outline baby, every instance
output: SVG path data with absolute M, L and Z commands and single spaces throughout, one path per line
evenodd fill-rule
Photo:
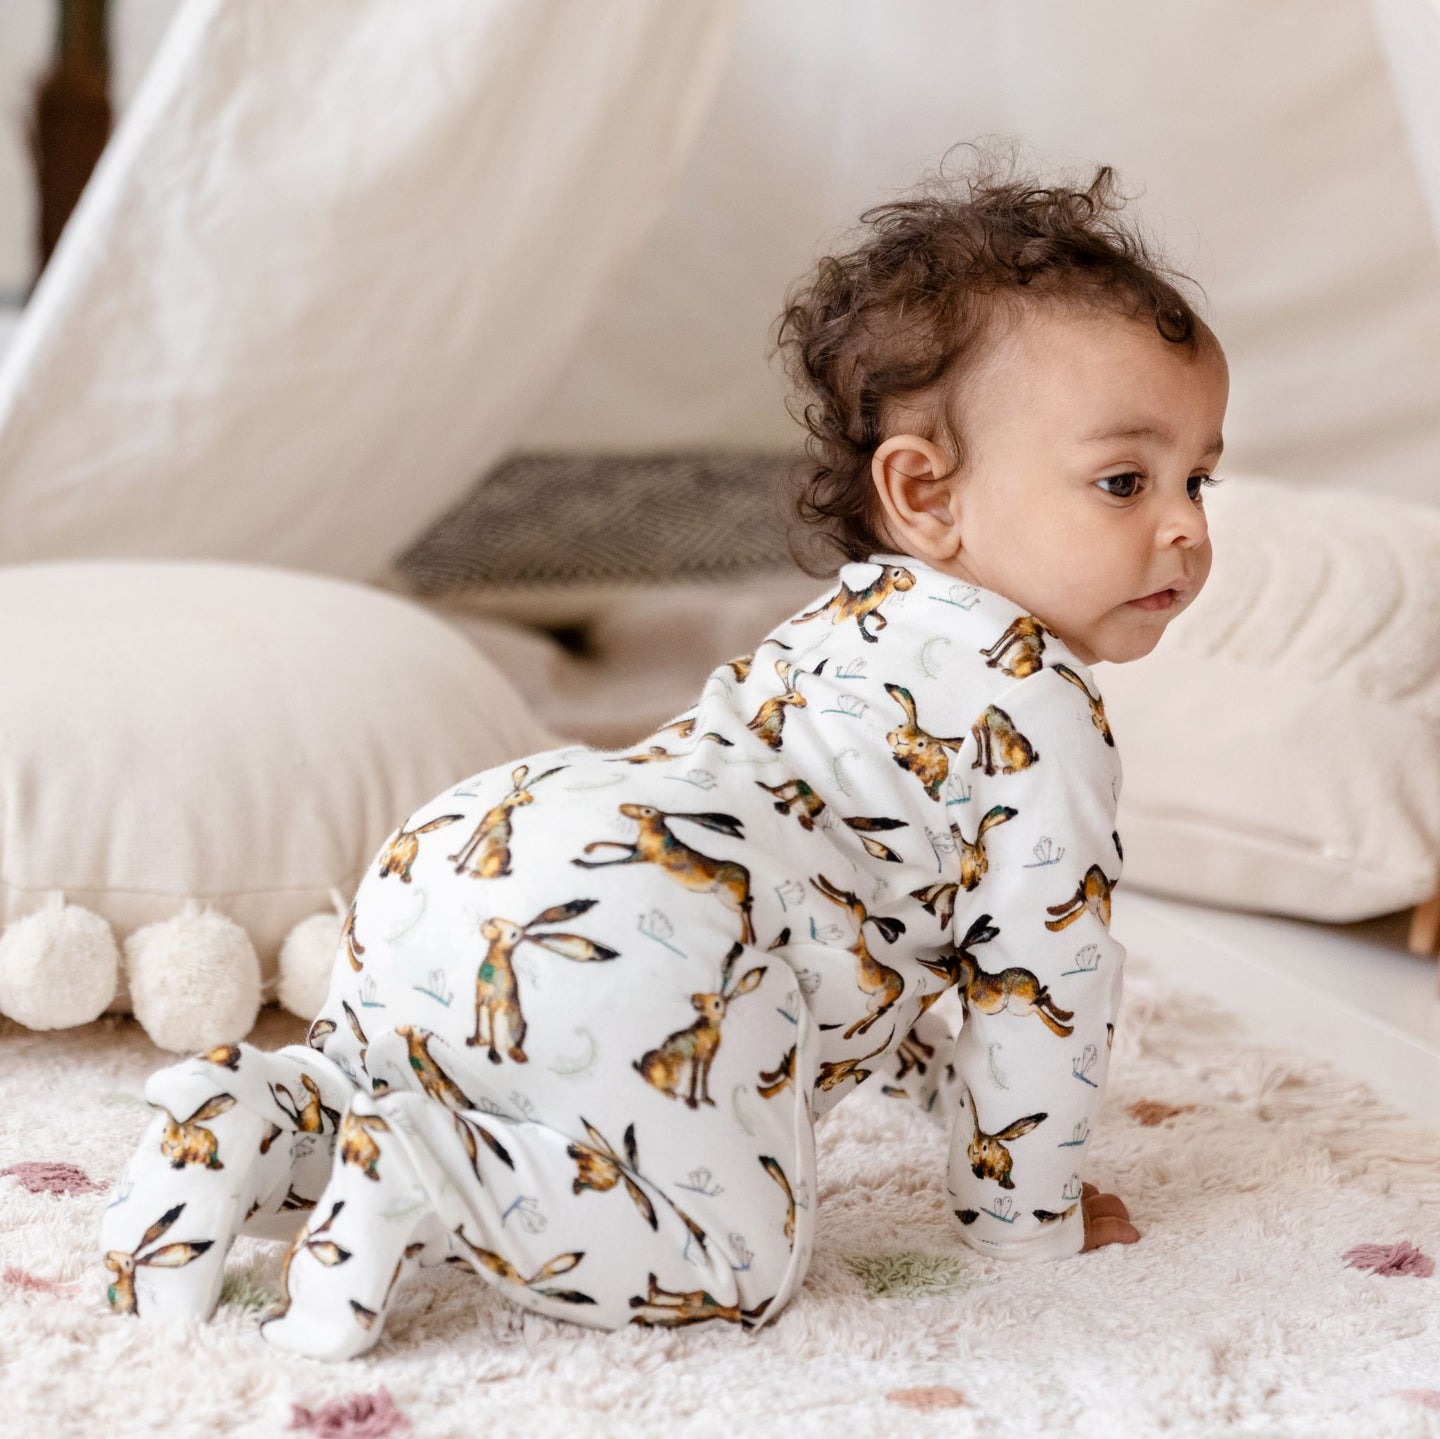
M 1114 822 L 1121 770 L 1092 665 L 1143 657 L 1205 582 L 1211 563 L 1202 493 L 1220 453 L 1228 371 L 1217 341 L 1118 214 L 1110 170 L 1081 191 L 973 175 L 965 195 L 929 192 L 867 211 L 853 250 L 824 260 L 789 298 L 777 336 L 805 402 L 811 469 L 795 506 L 803 526 L 839 550 L 839 578 L 745 654 L 714 669 L 695 705 L 628 749 L 605 753 L 574 743 L 475 774 L 411 812 L 368 868 L 346 918 L 328 997 L 304 1044 L 268 1052 L 237 1043 L 155 1073 L 145 1091 L 159 1111 L 103 1220 L 110 1303 L 120 1313 L 207 1317 L 217 1304 L 226 1250 L 237 1232 L 291 1235 L 281 1304 L 262 1324 L 275 1347 L 316 1357 L 351 1357 L 377 1342 L 398 1288 L 415 1267 L 449 1261 L 469 1267 L 521 1307 L 602 1328 L 723 1321 L 756 1328 L 780 1313 L 804 1279 L 815 1241 L 815 1121 L 873 1075 L 951 1125 L 947 1198 L 960 1240 L 992 1259 L 1053 1260 L 1138 1237 L 1121 1200 L 1081 1181 L 1084 1148 L 1101 1111 L 1125 958 L 1108 927 L 1123 854 Z M 954 987 L 963 1019 L 954 1038 L 931 1006 Z

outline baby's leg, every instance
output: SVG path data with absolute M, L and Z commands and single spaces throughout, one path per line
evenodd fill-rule
M 921 1015 L 897 1048 L 881 1060 L 875 1072 L 886 1095 L 912 1102 L 939 1124 L 950 1127 L 963 1100 L 963 1087 L 952 1061 L 956 1036 L 945 1016 L 937 1011 L 938 1005 Z
M 708 1235 L 661 1192 L 622 1161 L 542 1125 L 470 1110 L 459 1113 L 413 1091 L 356 1094 L 345 1118 L 332 1180 L 286 1260 L 286 1308 L 261 1326 L 265 1340 L 287 1351 L 330 1360 L 358 1355 L 377 1342 L 400 1280 L 415 1268 L 452 1259 L 468 1266 L 518 1305 L 554 1317 L 612 1330 L 634 1322 L 689 1323 L 712 1319 L 754 1323 L 760 1313 L 742 1312 L 734 1264 L 722 1236 Z M 748 1275 L 762 1293 L 777 1295 L 792 1267 L 789 1247 L 781 1236 L 764 1257 L 776 1272 Z M 784 1220 L 784 1203 L 773 1176 L 757 1166 L 752 1189 L 777 1231 Z
M 241 1227 L 273 1233 L 277 1224 L 293 1233 L 292 1211 L 306 1207 L 328 1174 L 337 1123 L 355 1087 L 331 1061 L 305 1045 L 267 1053 L 244 1043 L 224 1047 L 154 1072 L 145 1085 L 146 1100 L 160 1111 L 147 1129 L 101 1222 L 105 1264 L 113 1276 L 107 1295 L 115 1311 L 167 1318 L 211 1316 L 218 1302 L 226 1253 Z

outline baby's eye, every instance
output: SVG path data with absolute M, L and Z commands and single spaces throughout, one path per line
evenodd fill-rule
M 1106 493 L 1118 498 L 1131 498 L 1137 493 L 1138 485 L 1141 478 L 1138 474 L 1132 473 L 1105 477 L 1095 482 L 1100 486 L 1115 484 L 1122 486 L 1117 490 L 1105 490 Z
M 1212 486 L 1222 482 L 1220 477 L 1199 475 L 1189 477 L 1188 486 L 1189 497 L 1193 500 L 1199 500 L 1202 487 Z

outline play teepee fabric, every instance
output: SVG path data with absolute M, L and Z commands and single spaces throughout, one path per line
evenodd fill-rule
M 245 558 L 363 578 L 454 500 L 479 467 L 503 453 L 630 249 L 651 224 L 707 110 L 728 46 L 733 0 L 328 0 L 191 0 L 181 8 L 35 294 L 0 375 L 0 563 L 85 555 Z

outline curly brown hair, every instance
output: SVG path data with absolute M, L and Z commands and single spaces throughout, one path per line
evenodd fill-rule
M 966 462 L 964 431 L 948 401 L 983 350 L 997 319 L 1040 301 L 1083 305 L 1152 321 L 1162 338 L 1195 354 L 1211 335 L 1175 282 L 1195 283 L 1162 263 L 1141 231 L 1117 217 L 1125 202 L 1112 167 L 1100 165 L 1086 188 L 1046 187 L 979 150 L 979 162 L 963 180 L 963 194 L 941 171 L 906 198 L 872 207 L 861 214 L 852 249 L 822 258 L 788 293 L 774 336 L 794 392 L 786 407 L 808 430 L 803 463 L 797 467 L 789 500 L 791 557 L 811 576 L 831 575 L 838 564 L 897 549 L 871 476 L 871 458 L 902 403 L 906 428 L 946 443 L 957 475 Z M 825 548 L 818 563 L 805 551 L 814 540 Z

